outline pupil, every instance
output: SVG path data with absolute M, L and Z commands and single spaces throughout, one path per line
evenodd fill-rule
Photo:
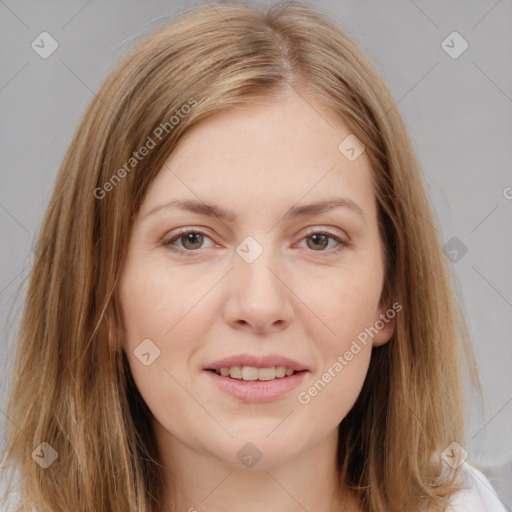
M 317 247 L 316 248 L 320 247 L 322 248 L 326 246 L 326 239 L 327 239 L 326 235 L 320 234 L 321 235 L 315 234 L 310 237 L 314 240 L 314 242 L 313 247 Z M 322 242 L 324 243 L 320 245 L 315 242 Z
M 192 243 L 193 246 L 196 243 L 198 243 L 197 240 L 194 240 L 198 237 L 202 237 L 202 235 L 198 233 L 190 233 L 187 235 L 185 235 L 186 242 L 188 243 Z M 199 240 L 199 244 L 200 246 L 200 242 Z

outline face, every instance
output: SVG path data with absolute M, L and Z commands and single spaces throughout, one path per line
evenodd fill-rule
M 334 434 L 360 393 L 368 368 L 372 347 L 389 341 L 394 325 L 387 315 L 389 305 L 380 303 L 384 272 L 372 173 L 366 152 L 349 160 L 337 147 L 351 133 L 347 126 L 310 96 L 289 93 L 284 100 L 262 100 L 215 114 L 189 130 L 150 186 L 133 228 L 119 289 L 124 336 L 120 342 L 127 355 L 137 387 L 153 415 L 153 423 L 160 448 L 183 445 L 235 467 L 247 463 L 243 456 L 263 454 L 258 467 L 272 467 L 290 460 Z M 338 200 L 338 205 L 330 209 L 303 207 Z M 218 375 L 213 369 L 229 366 L 230 376 Z M 294 375 L 282 377 L 283 367 L 296 370 Z M 168 205 L 173 201 L 188 201 L 188 206 Z M 218 210 L 204 208 L 205 204 L 217 206 Z M 227 216 L 211 215 L 223 211 Z

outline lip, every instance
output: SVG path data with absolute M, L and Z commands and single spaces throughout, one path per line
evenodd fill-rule
M 205 367 L 205 370 L 220 370 L 221 368 L 237 366 L 247 366 L 259 368 L 265 368 L 281 366 L 295 370 L 296 372 L 300 372 L 304 370 L 309 370 L 308 367 L 298 362 L 286 357 L 277 355 L 268 355 L 264 356 L 260 355 L 240 354 L 216 361 Z
M 222 376 L 212 371 L 206 369 L 204 371 L 222 391 L 243 401 L 248 402 L 268 402 L 276 399 L 299 386 L 310 371 L 301 371 L 290 376 L 275 379 L 271 381 L 245 381 Z

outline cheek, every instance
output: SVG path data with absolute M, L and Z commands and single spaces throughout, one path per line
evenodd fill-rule
M 298 400 L 305 416 L 313 421 L 319 417 L 324 417 L 325 428 L 334 428 L 346 416 L 359 396 L 367 374 L 372 350 L 372 339 L 367 330 L 373 325 L 378 317 L 378 308 L 381 290 L 381 268 L 378 261 L 372 261 L 373 266 L 361 257 L 358 261 L 359 265 L 348 265 L 326 275 L 308 281 L 301 291 L 305 306 L 300 315 L 311 320 L 303 323 L 307 329 L 307 336 L 314 341 L 314 348 L 319 365 L 311 379 L 300 389 Z
M 167 268 L 141 265 L 137 266 L 127 266 L 119 286 L 120 306 L 124 331 L 122 345 L 127 356 L 132 374 L 139 392 L 157 420 L 168 426 L 168 419 L 175 417 L 175 410 L 186 410 L 189 418 L 200 417 L 203 412 L 201 408 L 194 408 L 189 394 L 183 390 L 191 388 L 193 379 L 189 363 L 208 333 L 208 325 L 211 320 L 205 307 L 207 301 L 201 299 L 212 285 L 207 278 L 201 283 L 187 277 L 186 272 L 172 271 Z M 181 428 L 181 421 L 172 422 L 171 428 Z M 186 437 L 186 429 L 180 434 Z M 145 268 L 144 272 L 140 272 L 139 268 Z M 149 357 L 141 357 L 149 352 Z
M 324 351 L 332 358 L 334 354 L 339 354 L 347 350 L 354 339 L 375 323 L 378 318 L 379 304 L 382 285 L 382 274 L 377 261 L 373 267 L 360 265 L 332 270 L 320 279 L 312 279 L 302 288 L 301 297 L 310 310 L 307 316 L 314 319 L 309 325 L 309 337 L 316 342 L 317 346 Z
M 207 276 L 203 279 L 188 279 L 186 271 L 182 272 L 163 267 L 146 268 L 143 273 L 134 268 L 126 268 L 126 276 L 120 285 L 120 299 L 124 323 L 131 344 L 146 338 L 151 338 L 162 348 L 169 346 L 171 342 L 174 348 L 176 342 L 184 338 L 193 339 L 196 331 L 201 328 L 201 322 L 197 322 L 197 311 L 201 310 L 201 300 L 211 285 Z M 195 318 L 194 323 L 189 319 Z
M 302 410 L 302 414 L 313 422 L 318 422 L 318 418 L 322 418 L 321 427 L 322 431 L 326 433 L 334 429 L 342 422 L 354 405 L 361 392 L 367 373 L 370 357 L 371 347 L 363 347 L 359 353 L 354 355 L 351 361 L 344 360 L 342 355 L 341 361 L 331 362 L 319 376 L 311 382 L 307 388 L 301 389 L 299 397 L 299 406 Z

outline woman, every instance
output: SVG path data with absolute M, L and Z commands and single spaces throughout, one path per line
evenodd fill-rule
M 19 428 L 10 428 L 4 460 L 26 477 L 19 485 L 22 510 L 65 511 L 291 510 L 335 511 L 504 510 L 483 475 L 465 461 L 460 380 L 463 351 L 478 387 L 474 358 L 463 319 L 452 297 L 448 275 L 414 155 L 402 119 L 381 77 L 347 36 L 314 9 L 295 3 L 277 5 L 265 12 L 244 5 L 226 4 L 196 8 L 158 29 L 129 52 L 104 83 L 86 113 L 64 159 L 42 227 L 38 257 L 33 268 L 22 321 L 7 416 Z

